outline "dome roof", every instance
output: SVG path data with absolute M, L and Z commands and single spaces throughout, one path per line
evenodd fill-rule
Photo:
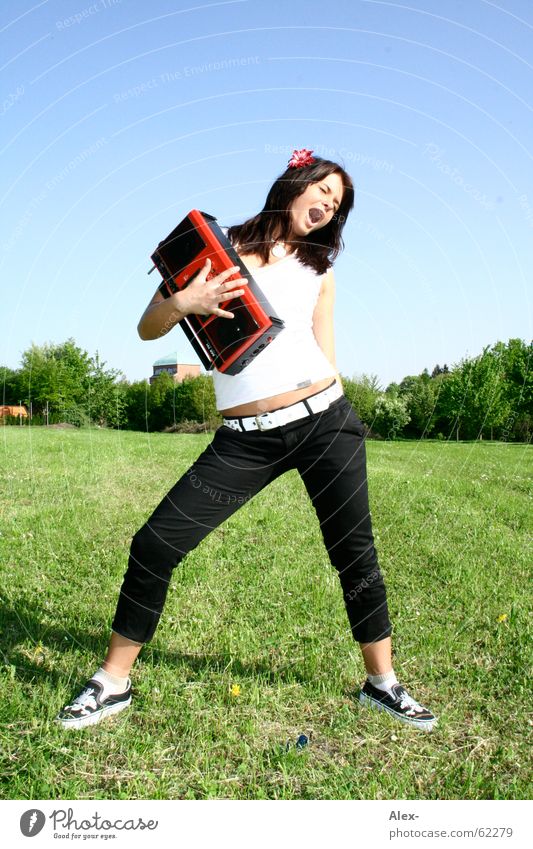
M 199 365 L 198 360 L 193 356 L 187 359 L 180 357 L 177 352 L 173 352 L 158 359 L 153 363 L 153 367 L 175 365 L 179 364 L 182 365 Z

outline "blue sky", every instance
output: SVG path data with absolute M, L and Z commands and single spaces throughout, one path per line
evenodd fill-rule
M 292 149 L 306 147 L 344 164 L 356 183 L 356 206 L 344 230 L 345 251 L 336 264 L 337 364 L 344 375 L 376 374 L 383 386 L 438 363 L 451 365 L 499 340 L 532 337 L 533 153 L 531 143 L 533 108 L 533 5 L 526 0 L 414 1 L 405 4 L 372 0 L 194 2 L 119 0 L 25 2 L 8 0 L 0 8 L 0 36 L 3 56 L 0 148 L 2 152 L 0 253 L 3 313 L 0 364 L 18 367 L 21 353 L 32 343 L 61 342 L 69 337 L 133 380 L 150 376 L 153 360 L 176 349 L 183 362 L 196 359 L 179 327 L 158 341 L 142 342 L 136 332 L 137 322 L 156 286 L 155 274 L 146 277 L 154 247 L 192 207 L 208 211 L 226 225 L 242 221 L 262 208 L 270 184 L 284 169 Z

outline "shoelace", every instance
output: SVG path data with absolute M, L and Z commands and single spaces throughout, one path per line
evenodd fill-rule
M 66 711 L 78 711 L 85 715 L 92 711 L 96 710 L 97 704 L 95 697 L 95 691 L 92 689 L 87 689 L 76 698 L 73 703 L 65 708 Z
M 403 710 L 407 708 L 410 710 L 406 710 L 406 715 L 412 715 L 416 712 L 424 712 L 426 709 L 417 702 L 405 691 L 400 698 L 400 709 Z

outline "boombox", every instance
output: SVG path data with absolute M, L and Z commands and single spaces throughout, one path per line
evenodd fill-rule
M 206 369 L 216 368 L 221 372 L 231 375 L 239 373 L 271 342 L 284 327 L 282 319 L 278 317 L 248 270 L 217 223 L 215 217 L 194 208 L 158 246 L 151 258 L 163 279 L 158 291 L 165 297 L 186 288 L 200 271 L 208 257 L 211 261 L 211 269 L 208 280 L 234 265 L 240 270 L 227 279 L 246 278 L 248 283 L 242 295 L 232 298 L 230 291 L 226 300 L 220 303 L 220 307 L 235 314 L 233 318 L 192 314 L 183 318 L 179 323 Z

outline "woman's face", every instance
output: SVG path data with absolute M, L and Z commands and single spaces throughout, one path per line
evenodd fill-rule
M 315 183 L 310 184 L 301 195 L 294 199 L 289 209 L 292 221 L 292 235 L 304 236 L 327 225 L 338 210 L 341 202 L 344 189 L 340 175 L 336 172 Z

